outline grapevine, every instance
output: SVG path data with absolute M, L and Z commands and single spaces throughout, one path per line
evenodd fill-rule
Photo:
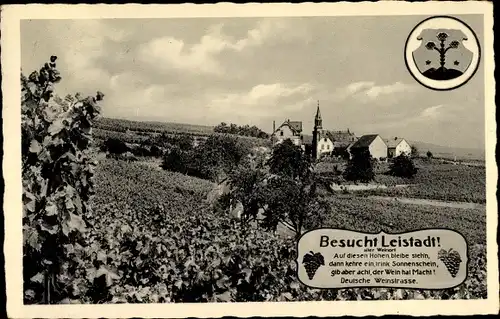
M 79 94 L 62 99 L 55 95 L 55 86 L 62 78 L 56 67 L 57 56 L 51 56 L 49 61 L 38 71 L 34 71 L 27 78 L 21 73 L 22 155 L 22 174 L 23 196 L 24 280 L 25 302 L 54 303 L 71 293 L 71 284 L 78 261 L 68 257 L 76 251 L 82 242 L 83 234 L 86 230 L 86 215 L 90 210 L 88 202 L 94 192 L 92 177 L 96 163 L 94 159 L 92 147 L 92 123 L 101 111 L 98 103 L 105 96 L 99 91 L 95 97 L 82 98 Z

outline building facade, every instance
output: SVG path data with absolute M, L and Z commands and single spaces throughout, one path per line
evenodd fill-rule
M 387 146 L 388 150 L 388 154 L 387 157 L 390 158 L 396 157 L 402 155 L 400 154 L 405 154 L 406 156 L 410 156 L 411 154 L 411 146 L 404 138 L 400 138 L 396 137 L 395 138 L 387 140 L 386 141 Z
M 274 131 L 272 135 L 273 144 L 277 144 L 282 142 L 287 139 L 290 139 L 294 145 L 301 146 L 303 137 L 302 134 L 302 122 L 298 121 L 290 121 L 289 119 L 284 122 L 276 129 Z
M 351 158 L 353 153 L 357 150 L 361 149 L 365 149 L 369 151 L 370 155 L 375 159 L 382 160 L 387 158 L 388 150 L 387 146 L 385 142 L 379 135 L 375 134 L 371 134 L 369 135 L 364 135 L 361 137 L 354 143 L 349 147 L 349 151 Z

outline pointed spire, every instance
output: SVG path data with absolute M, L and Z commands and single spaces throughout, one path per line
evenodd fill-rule
M 317 102 L 317 108 L 316 119 L 322 120 L 321 119 L 321 114 L 319 104 L 319 99 Z
M 315 118 L 315 127 L 321 129 L 322 127 L 322 119 L 320 110 L 319 105 L 319 99 L 318 101 L 317 108 L 317 112 Z

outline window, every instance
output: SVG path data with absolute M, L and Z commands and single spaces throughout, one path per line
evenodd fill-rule
M 330 145 L 327 145 L 327 150 L 329 150 L 330 149 Z
M 283 131 L 280 131 L 280 136 L 283 136 L 284 135 Z
M 321 150 L 324 150 L 324 146 L 326 145 L 322 144 L 321 146 Z
M 327 138 L 324 138 L 324 142 L 328 141 L 327 140 Z

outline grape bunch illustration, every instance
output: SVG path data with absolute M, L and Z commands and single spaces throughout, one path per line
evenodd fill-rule
M 315 253 L 311 250 L 310 252 L 304 255 L 302 264 L 303 263 L 309 279 L 312 280 L 317 270 L 320 266 L 325 265 L 324 256 L 320 253 Z
M 447 269 L 450 273 L 453 278 L 455 278 L 459 270 L 462 260 L 460 254 L 456 251 L 451 248 L 447 251 L 443 249 L 441 249 L 438 253 L 438 259 L 442 261 L 445 265 Z

